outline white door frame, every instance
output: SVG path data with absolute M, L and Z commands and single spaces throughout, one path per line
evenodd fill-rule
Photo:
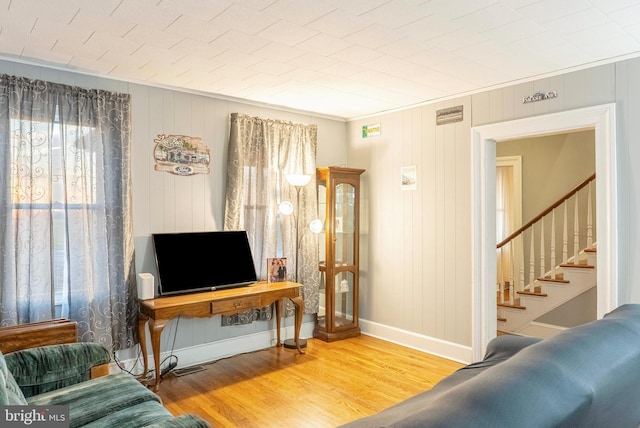
M 523 138 L 583 129 L 593 129 L 595 134 L 596 172 L 596 228 L 598 232 L 597 271 L 597 318 L 618 307 L 617 225 L 617 192 L 615 103 L 602 105 L 475 127 L 471 128 L 472 160 L 472 323 L 472 352 L 474 362 L 483 357 L 488 342 L 496 336 L 497 320 L 496 295 L 495 291 L 496 271 L 495 193 L 496 141 L 517 138 Z

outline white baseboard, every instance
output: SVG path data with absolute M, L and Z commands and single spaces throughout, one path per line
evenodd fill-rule
M 172 352 L 168 351 L 164 351 L 160 353 L 160 362 L 171 355 L 177 356 L 177 368 L 182 368 L 206 363 L 231 356 L 267 348 L 276 345 L 277 335 L 275 329 L 271 329 L 263 332 L 239 336 L 184 348 L 176 349 Z M 300 338 L 308 338 L 312 337 L 314 326 L 314 321 L 302 322 L 300 334 Z M 122 353 L 118 352 L 120 361 L 126 367 L 131 367 L 135 365 L 136 357 L 131 358 L 129 353 Z M 293 338 L 295 332 L 293 326 L 283 326 L 281 329 L 281 340 Z M 153 354 L 148 354 L 148 369 L 154 369 Z
M 174 350 L 161 352 L 160 361 L 173 354 L 177 357 L 177 369 L 210 362 L 231 356 L 267 348 L 276 345 L 276 330 L 272 330 L 230 338 Z M 471 347 L 461 345 L 365 320 L 360 319 L 359 323 L 362 334 L 374 337 L 434 355 L 467 364 L 472 362 L 472 356 Z M 316 323 L 312 320 L 302 323 L 300 338 L 311 338 Z M 281 327 L 281 340 L 294 337 L 294 326 Z M 135 364 L 136 358 L 127 358 L 124 353 L 119 362 L 124 363 L 125 367 L 131 367 Z M 149 354 L 148 359 L 148 369 L 154 368 L 153 355 Z
M 470 346 L 464 346 L 432 337 L 419 334 L 361 319 L 360 318 L 359 323 L 362 333 L 410 348 L 418 350 L 448 359 L 466 364 L 472 362 L 472 350 Z

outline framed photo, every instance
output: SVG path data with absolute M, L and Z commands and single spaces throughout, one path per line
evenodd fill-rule
M 277 282 L 282 282 L 287 281 L 286 270 L 286 258 L 267 258 L 267 270 L 268 276 L 267 281 L 268 283 Z
M 417 169 L 415 165 L 413 166 L 403 166 L 401 169 L 401 190 L 415 190 L 417 181 Z

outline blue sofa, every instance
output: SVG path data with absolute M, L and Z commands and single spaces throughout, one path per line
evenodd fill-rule
M 542 428 L 546 427 L 597 428 L 637 428 L 640 424 L 640 304 L 627 304 L 619 307 L 601 319 L 566 330 L 551 338 L 543 340 L 532 338 L 504 335 L 492 340 L 482 361 L 468 365 L 444 379 L 432 388 L 378 413 L 346 424 L 344 428 L 402 427 L 483 428 Z
M 160 398 L 132 376 L 123 372 L 101 375 L 105 371 L 92 378 L 95 367 L 108 367 L 111 357 L 108 350 L 96 343 L 65 343 L 36 347 L 0 354 L 0 406 L 11 405 L 46 406 L 60 405 L 69 407 L 69 427 L 109 427 L 128 428 L 151 427 L 184 427 L 205 428 L 209 426 L 206 422 L 193 415 L 183 415 L 175 417 L 163 407 Z

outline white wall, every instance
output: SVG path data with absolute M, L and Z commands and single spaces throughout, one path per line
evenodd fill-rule
M 346 123 L 342 121 L 194 94 L 89 76 L 42 67 L 0 60 L 0 73 L 34 78 L 84 87 L 109 90 L 131 94 L 132 116 L 132 162 L 133 215 L 137 272 L 155 272 L 150 234 L 156 232 L 221 230 L 223 226 L 226 161 L 230 113 L 239 112 L 254 116 L 318 125 L 317 165 L 343 165 L 346 161 Z M 162 335 L 161 351 L 198 347 L 201 361 L 209 359 L 206 354 L 214 348 L 199 346 L 230 338 L 259 333 L 273 328 L 273 322 L 257 322 L 248 326 L 232 327 L 221 327 L 220 316 L 209 319 L 183 319 L 169 322 Z M 210 174 L 182 177 L 154 170 L 154 140 L 158 134 L 177 134 L 201 137 L 210 150 Z M 312 320 L 312 316 L 305 316 L 305 322 Z
M 634 59 L 502 88 L 397 112 L 348 122 L 349 166 L 367 169 L 362 179 L 366 182 L 363 204 L 364 222 L 361 251 L 362 268 L 360 312 L 363 331 L 429 351 L 464 360 L 470 356 L 472 326 L 470 225 L 471 221 L 471 127 L 615 102 L 617 107 L 618 187 L 619 303 L 640 302 L 640 285 L 636 285 L 640 267 L 640 241 L 637 218 L 640 213 L 640 177 L 631 167 L 640 161 L 640 63 L 640 59 Z M 458 105 L 464 107 L 464 121 L 452 124 L 435 126 L 435 110 Z M 399 182 L 400 168 L 406 165 L 417 165 L 417 191 L 401 191 Z M 558 98 L 527 104 L 522 104 L 522 99 L 538 92 L 558 91 Z M 361 138 L 361 126 L 379 122 L 383 133 L 379 137 Z
M 366 168 L 363 178 L 361 244 L 361 325 L 364 331 L 436 353 L 463 360 L 470 354 L 472 309 L 470 293 L 471 275 L 471 153 L 470 130 L 473 126 L 614 102 L 617 108 L 618 170 L 618 202 L 619 302 L 640 302 L 640 285 L 636 285 L 640 269 L 640 177 L 635 168 L 640 159 L 640 58 L 484 92 L 451 100 L 344 123 L 336 121 L 184 93 L 9 62 L 0 61 L 0 72 L 83 86 L 132 93 L 133 100 L 134 227 L 136 236 L 137 268 L 148 268 L 148 236 L 152 231 L 191 230 L 222 227 L 224 166 L 228 113 L 235 111 L 281 119 L 319 124 L 318 164 Z M 190 180 L 152 171 L 153 138 L 159 133 L 182 133 L 201 137 L 212 148 L 211 174 Z M 256 326 L 222 329 L 215 318 L 211 320 L 180 320 L 176 349 L 254 332 Z M 456 105 L 464 106 L 464 122 L 435 126 L 435 110 Z M 400 191 L 400 168 L 407 165 L 418 166 L 418 188 L 414 191 Z M 520 100 L 539 91 L 558 91 L 558 98 L 525 105 Z M 361 126 L 379 122 L 382 127 L 382 136 L 361 138 Z M 163 337 L 162 350 L 171 348 L 175 324 L 169 324 Z

